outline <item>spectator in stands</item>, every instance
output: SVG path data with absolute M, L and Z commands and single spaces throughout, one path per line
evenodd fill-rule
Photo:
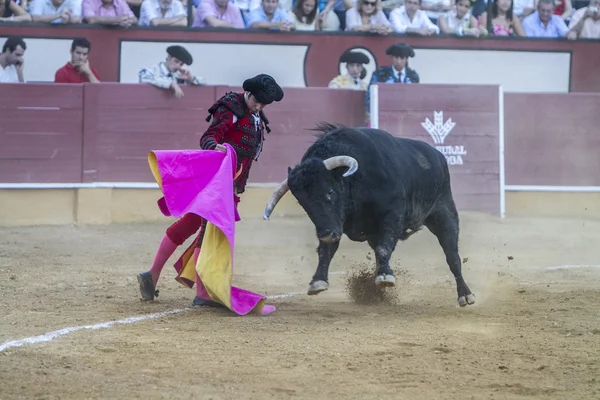
M 284 10 L 278 7 L 278 0 L 262 0 L 260 7 L 249 12 L 247 22 L 246 24 L 248 28 L 259 29 L 272 29 L 276 30 L 289 31 L 293 29 L 294 25 L 292 21 Z
M 473 36 L 478 37 L 482 35 L 486 35 L 488 31 L 483 27 L 479 27 L 477 20 L 471 13 L 471 0 L 456 0 L 455 8 L 442 15 L 439 19 L 439 24 L 441 33 L 460 36 Z
M 381 9 L 381 4 L 380 0 L 357 0 L 355 8 L 353 7 L 346 11 L 345 29 L 346 31 L 369 32 L 385 35 L 394 31 L 391 24 Z
M 356 0 L 335 0 L 333 8 L 333 12 L 335 13 L 338 18 L 340 25 L 339 30 L 345 30 L 345 22 L 346 18 L 345 15 L 348 10 L 356 5 Z M 402 2 L 405 0 L 384 0 L 381 2 L 383 11 L 388 19 L 388 13 L 387 15 L 384 7 L 384 3 L 391 1 L 398 1 Z
M 534 12 L 537 5 L 538 0 L 514 0 L 513 11 L 513 15 L 517 17 L 521 20 Z
M 316 31 L 321 30 L 321 26 L 320 21 L 317 16 L 317 4 L 316 0 L 297 0 L 295 4 L 288 13 L 289 18 L 291 19 L 294 25 L 294 29 L 304 31 Z
M 570 29 L 568 36 L 571 39 L 579 38 L 584 39 L 600 39 L 600 0 L 590 0 L 588 6 L 579 9 L 574 13 L 569 25 Z
M 81 15 L 82 9 L 81 1 L 77 0 L 32 0 L 30 3 L 29 11 L 34 22 L 60 23 L 64 24 L 71 23 L 81 23 L 82 21 Z
M 369 119 L 370 101 L 370 85 L 374 83 L 397 84 L 410 84 L 414 83 L 419 84 L 420 78 L 416 71 L 408 67 L 408 57 L 415 57 L 415 52 L 410 45 L 403 43 L 397 43 L 390 46 L 386 49 L 386 54 L 392 56 L 392 65 L 378 67 L 372 74 L 366 94 L 365 101 L 365 108 L 367 115 L 367 120 Z
M 328 88 L 342 89 L 367 90 L 368 84 L 362 80 L 366 75 L 366 71 L 363 64 L 369 64 L 369 58 L 361 52 L 348 50 L 340 56 L 339 63 L 346 63 L 346 73 L 339 75 L 329 82 Z
M 439 17 L 449 11 L 454 9 L 455 5 L 455 0 L 422 0 L 421 3 L 420 9 L 425 12 L 425 13 L 434 24 L 438 24 Z
M 24 53 L 26 49 L 26 45 L 24 41 L 21 37 L 11 36 L 5 42 L 2 49 L 2 53 L 0 55 L 0 83 L 25 83 L 24 76 Z
M 202 0 L 196 14 L 196 16 L 192 27 L 202 28 L 202 27 L 225 28 L 231 28 L 244 29 L 245 25 L 241 11 L 238 6 L 237 6 L 228 0 Z
M 139 26 L 187 26 L 187 11 L 180 0 L 143 0 L 140 9 Z
M 488 32 L 490 35 L 499 36 L 526 36 L 523 30 L 520 19 L 513 14 L 513 4 L 512 0 L 493 0 L 492 9 L 492 30 Z M 487 28 L 487 11 L 481 14 L 479 21 L 480 26 Z
M 0 10 L 1 14 L 0 21 L 13 21 L 18 22 L 31 21 L 32 19 L 25 9 L 19 5 L 13 0 L 0 0 Z
M 341 24 L 336 12 L 332 12 L 338 0 L 316 0 L 317 16 L 319 23 L 320 30 L 327 31 L 339 31 Z M 298 0 L 279 0 L 279 5 L 284 11 L 289 12 L 296 4 Z M 357 0 L 348 0 L 348 2 L 354 2 Z
M 545 37 L 550 38 L 565 37 L 569 30 L 563 19 L 559 16 L 554 14 L 555 5 L 553 0 L 539 0 L 536 11 L 523 19 L 522 26 L 527 37 Z
M 127 3 L 126 0 L 83 0 L 82 5 L 82 16 L 87 23 L 115 26 L 119 26 L 124 28 L 128 28 L 137 23 L 137 19 Z
M 100 77 L 96 70 L 90 66 L 88 58 L 91 48 L 91 44 L 86 38 L 80 38 L 73 40 L 70 52 L 71 56 L 71 60 L 62 67 L 56 71 L 54 83 L 82 83 L 87 82 L 96 83 L 100 82 Z
M 411 33 L 425 36 L 429 36 L 435 34 L 439 34 L 439 27 L 433 23 L 426 14 L 425 12 L 420 9 L 421 0 L 405 0 L 405 4 L 402 6 L 391 11 L 390 16 L 390 21 L 395 31 L 402 34 Z
M 554 14 L 559 16 L 568 23 L 572 15 L 573 11 L 572 3 L 571 0 L 557 0 L 555 3 L 556 8 L 555 6 Z
M 154 65 L 150 67 L 140 69 L 139 74 L 139 83 L 148 83 L 160 88 L 172 90 L 177 98 L 183 97 L 183 92 L 179 85 L 182 84 L 189 84 L 198 86 L 207 84 L 203 78 L 193 75 L 184 65 L 190 66 L 193 62 L 192 55 L 183 47 L 178 45 L 168 46 L 166 60 Z

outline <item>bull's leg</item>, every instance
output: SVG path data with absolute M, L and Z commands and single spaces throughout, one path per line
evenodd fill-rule
M 377 278 L 376 276 L 375 284 L 382 287 L 391 287 L 395 286 L 396 279 L 390 267 L 389 263 L 393 252 L 396 246 L 398 239 L 396 232 L 397 232 L 397 226 L 390 225 L 384 225 L 379 237 L 377 240 L 370 240 L 369 242 L 375 253 L 377 268 Z
M 437 238 L 445 254 L 447 263 L 456 281 L 458 297 L 458 302 L 461 307 L 475 303 L 475 296 L 471 292 L 462 275 L 461 261 L 458 250 L 459 226 L 458 214 L 452 202 L 451 203 L 428 217 L 425 224 L 428 228 Z
M 339 241 L 328 243 L 322 242 L 320 241 L 317 251 L 319 260 L 317 269 L 310 283 L 308 291 L 308 295 L 315 295 L 328 289 L 328 271 L 331 261 L 339 246 Z

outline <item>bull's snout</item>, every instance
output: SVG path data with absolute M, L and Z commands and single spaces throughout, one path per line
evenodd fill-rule
M 334 243 L 339 241 L 341 236 L 340 234 L 334 232 L 329 230 L 326 230 L 322 232 L 319 232 L 318 237 L 319 241 L 323 242 L 324 243 Z

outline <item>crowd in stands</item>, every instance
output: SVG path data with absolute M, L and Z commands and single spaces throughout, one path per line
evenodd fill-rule
M 493 0 L 489 7 L 488 0 L 204 0 L 0 0 L 0 8 L 3 12 L 0 23 L 25 23 L 29 21 L 56 24 L 80 24 L 85 23 L 126 27 L 175 26 L 197 28 L 220 28 L 311 31 L 350 31 L 386 35 L 391 33 L 423 35 L 494 36 L 511 36 L 579 39 L 600 39 L 600 0 Z M 188 20 L 188 8 L 192 14 Z

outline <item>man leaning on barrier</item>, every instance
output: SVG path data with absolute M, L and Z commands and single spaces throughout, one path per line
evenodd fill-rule
M 180 86 L 182 84 L 189 84 L 198 86 L 207 84 L 203 78 L 193 75 L 184 65 L 190 66 L 194 61 L 191 55 L 184 47 L 177 45 L 167 47 L 167 57 L 165 61 L 162 61 L 150 67 L 140 69 L 138 76 L 139 78 L 139 83 L 148 83 L 160 88 L 172 90 L 177 98 L 183 97 L 183 92 Z

